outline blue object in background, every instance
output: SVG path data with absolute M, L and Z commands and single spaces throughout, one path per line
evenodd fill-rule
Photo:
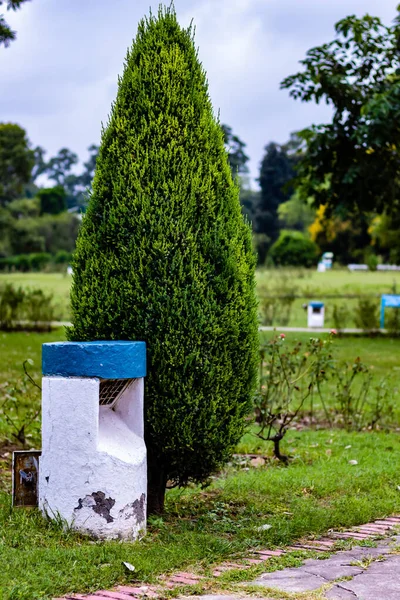
M 380 326 L 381 329 L 384 329 L 385 309 L 387 307 L 389 307 L 400 308 L 400 295 L 382 295 L 381 300 Z

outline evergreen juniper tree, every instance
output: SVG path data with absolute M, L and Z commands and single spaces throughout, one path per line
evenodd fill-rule
M 162 511 L 167 482 L 183 485 L 190 481 L 203 481 L 228 458 L 244 429 L 244 418 L 250 408 L 256 378 L 258 349 L 257 312 L 254 288 L 255 259 L 252 250 L 250 228 L 241 215 L 238 186 L 232 180 L 221 128 L 212 111 L 205 73 L 198 59 L 191 30 L 179 27 L 174 8 L 160 9 L 157 16 L 152 15 L 140 22 L 136 38 L 128 52 L 115 103 L 103 133 L 89 205 L 80 230 L 74 262 L 74 278 L 71 296 L 73 325 L 67 334 L 70 340 L 143 340 L 147 343 L 148 367 L 145 389 L 145 438 L 148 452 L 149 512 Z

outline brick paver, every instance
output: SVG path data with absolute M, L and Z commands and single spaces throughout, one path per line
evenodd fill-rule
M 289 592 L 311 592 L 324 586 L 330 586 L 325 595 L 326 600 L 400 600 L 400 555 L 393 554 L 393 545 L 388 537 L 395 527 L 400 527 L 400 516 L 392 516 L 343 531 L 332 531 L 328 536 L 296 543 L 284 549 L 257 549 L 240 562 L 225 562 L 214 568 L 213 577 L 218 578 L 228 570 L 246 570 L 289 552 L 311 550 L 321 553 L 332 552 L 338 540 L 352 540 L 358 542 L 385 536 L 385 540 L 379 542 L 377 547 L 356 547 L 350 550 L 337 552 L 324 559 L 307 559 L 300 568 L 290 568 L 263 574 L 250 583 L 266 590 L 274 590 L 274 598 L 279 591 L 285 594 Z M 71 594 L 55 600 L 123 600 L 158 598 L 162 596 L 164 590 L 197 585 L 208 580 L 206 576 L 187 572 L 179 572 L 161 577 L 157 585 L 147 586 L 118 586 L 112 590 L 101 590 L 91 594 Z M 247 597 L 239 592 L 235 595 L 212 595 L 196 596 L 196 600 L 242 600 Z M 392 539 L 400 546 L 400 535 Z M 263 594 L 263 600 L 269 599 Z

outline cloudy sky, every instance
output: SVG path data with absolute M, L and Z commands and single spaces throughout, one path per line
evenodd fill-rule
M 85 160 L 88 145 L 99 142 L 101 123 L 106 121 L 111 103 L 116 94 L 117 76 L 121 71 L 126 50 L 135 35 L 138 22 L 151 6 L 156 10 L 159 2 L 150 0 L 32 0 L 16 13 L 7 12 L 6 19 L 18 33 L 18 38 L 8 49 L 0 48 L 0 121 L 17 122 L 26 129 L 33 145 L 42 145 L 52 156 L 62 147 L 68 147 Z M 286 76 L 298 70 L 298 62 L 309 48 L 332 39 L 334 22 L 350 14 L 362 15 L 367 12 L 380 17 L 389 24 L 394 17 L 397 0 L 246 0 L 174 0 L 180 22 L 186 26 L 193 19 L 196 26 L 196 40 L 204 67 L 207 71 L 214 108 L 220 111 L 221 121 L 230 125 L 247 145 L 252 177 L 256 179 L 264 146 L 270 141 L 284 143 L 292 131 L 329 118 L 329 108 L 325 106 L 304 105 L 289 98 L 287 91 L 279 89 L 279 83 Z

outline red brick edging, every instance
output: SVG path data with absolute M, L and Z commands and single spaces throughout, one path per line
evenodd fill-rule
M 281 550 L 254 550 L 249 557 L 243 559 L 242 563 L 224 562 L 213 570 L 213 577 L 219 577 L 222 573 L 232 570 L 244 570 L 263 563 L 272 558 L 291 552 L 305 550 L 310 550 L 318 552 L 326 552 L 332 550 L 337 542 L 349 540 L 360 541 L 371 539 L 388 533 L 396 526 L 400 526 L 400 516 L 392 516 L 346 530 L 341 532 L 337 531 L 329 531 L 328 535 L 315 540 L 307 540 L 303 543 L 296 543 Z M 186 572 L 179 572 L 172 575 L 160 577 L 160 584 L 149 586 L 144 585 L 135 587 L 121 585 L 112 590 L 100 590 L 91 594 L 72 594 L 53 600 L 126 600 L 152 598 L 158 598 L 162 595 L 162 591 L 182 586 L 191 586 L 198 585 L 207 577 Z

